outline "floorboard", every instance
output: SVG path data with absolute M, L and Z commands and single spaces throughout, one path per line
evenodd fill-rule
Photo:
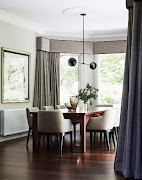
M 0 143 L 0 180 L 42 180 L 46 179 L 53 180 L 124 180 L 125 178 L 119 173 L 114 171 L 114 165 L 115 151 L 113 148 L 113 144 L 111 144 L 111 149 L 109 152 L 105 142 L 100 143 L 99 138 L 99 134 L 97 135 L 96 144 L 91 147 L 90 146 L 89 134 L 87 132 L 87 153 L 84 154 L 80 153 L 80 136 L 78 131 L 77 135 L 77 139 L 74 145 L 73 152 L 72 154 L 70 150 L 70 146 L 69 135 L 64 138 L 63 155 L 61 156 L 58 155 L 58 148 L 57 141 L 56 137 L 52 137 L 52 141 L 50 138 L 50 147 L 48 151 L 47 150 L 46 141 L 46 137 L 44 143 L 43 140 L 40 147 L 40 151 L 37 155 L 32 153 L 32 139 L 30 138 L 28 149 L 26 147 L 26 138 L 20 138 L 16 140 L 13 140 Z

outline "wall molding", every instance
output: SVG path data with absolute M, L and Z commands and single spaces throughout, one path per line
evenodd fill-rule
M 41 35 L 45 36 L 50 39 L 70 40 L 74 40 L 81 41 L 82 39 L 81 33 L 80 35 L 78 35 L 73 33 L 71 34 L 64 32 L 54 32 L 49 28 L 45 27 L 33 22 L 9 13 L 5 11 L 1 10 L 0 11 L 0 20 L 8 23 L 13 24 L 20 27 L 30 30 L 34 32 L 40 33 Z M 113 38 L 113 40 L 117 40 L 122 39 L 124 40 L 127 36 L 127 31 L 125 28 L 124 30 L 120 32 L 116 32 L 98 33 L 93 34 L 93 32 L 89 35 L 86 34 L 86 41 L 91 41 L 91 42 L 95 41 L 99 41 L 103 39 L 103 38 L 108 39 L 108 40 Z
M 50 29 L 44 28 L 46 27 L 40 26 L 40 25 L 27 20 L 11 14 L 4 11 L 0 10 L 0 20 L 8 23 L 13 24 L 26 29 L 36 32 L 46 35 L 48 30 Z

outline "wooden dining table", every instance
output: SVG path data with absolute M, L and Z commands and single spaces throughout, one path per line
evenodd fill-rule
M 80 127 L 81 134 L 80 132 L 81 136 L 81 152 L 84 153 L 86 152 L 86 120 L 91 118 L 92 117 L 100 116 L 104 113 L 106 109 L 109 109 L 105 107 L 92 107 L 87 110 L 83 110 L 78 108 L 76 111 L 61 110 L 63 113 L 65 119 L 70 119 L 72 121 L 76 120 L 80 120 L 81 128 Z M 38 130 L 37 119 L 38 111 L 31 112 L 29 113 L 33 114 L 33 152 L 37 152 L 38 140 Z

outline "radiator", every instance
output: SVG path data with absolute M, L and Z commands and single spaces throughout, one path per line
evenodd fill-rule
M 0 123 L 1 127 L 0 128 L 0 134 L 4 136 L 20 133 L 28 131 L 29 127 L 28 126 L 26 114 L 26 109 L 13 109 L 9 110 L 1 110 L 0 113 Z

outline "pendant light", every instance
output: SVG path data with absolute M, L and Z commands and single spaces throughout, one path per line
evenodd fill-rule
M 96 69 L 97 65 L 95 62 L 91 62 L 90 64 L 85 63 L 84 56 L 84 16 L 86 16 L 86 14 L 85 13 L 81 13 L 83 14 L 79 14 L 83 17 L 83 63 L 77 62 L 75 58 L 70 58 L 68 61 L 68 65 L 73 67 L 74 65 L 75 67 L 76 63 L 82 64 L 85 65 L 89 65 L 92 70 Z

